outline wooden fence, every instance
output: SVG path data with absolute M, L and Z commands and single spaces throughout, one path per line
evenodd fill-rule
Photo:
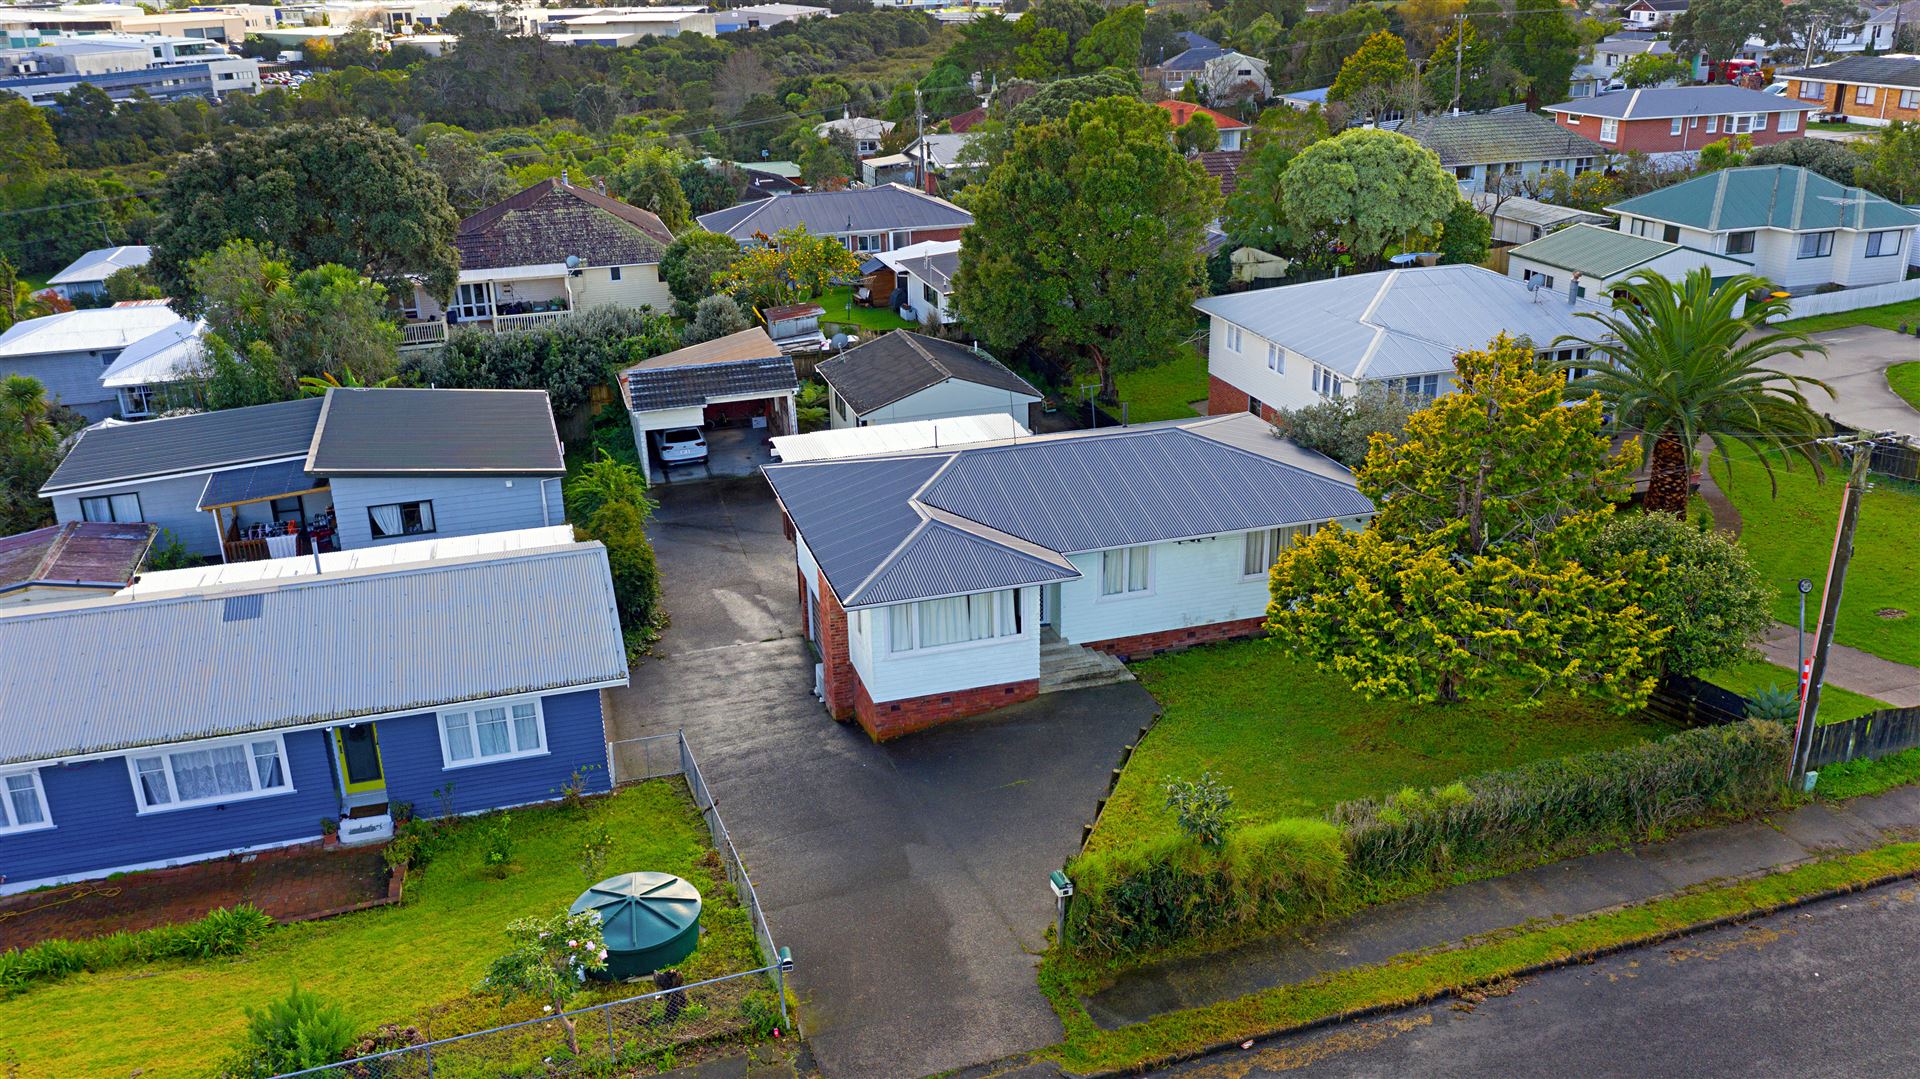
M 1808 766 L 1814 769 L 1859 758 L 1876 759 L 1920 745 L 1920 706 L 1882 710 L 1842 722 L 1819 726 L 1814 732 Z
M 1650 718 L 1691 727 L 1732 723 L 1745 719 L 1747 712 L 1747 701 L 1741 695 L 1704 681 L 1684 676 L 1676 676 L 1663 681 L 1649 700 L 1643 712 Z

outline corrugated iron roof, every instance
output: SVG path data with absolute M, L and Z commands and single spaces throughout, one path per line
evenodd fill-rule
M 962 227 L 972 223 L 972 215 L 954 204 L 896 183 L 873 187 L 776 195 L 701 215 L 698 220 L 701 227 L 746 241 L 759 232 L 770 236 L 783 229 L 801 225 L 814 235 Z
M 626 661 L 604 548 L 591 543 L 394 569 L 267 581 L 188 594 L 48 607 L 19 607 L 0 612 L 0 695 L 9 705 L 0 716 L 0 764 L 42 760 L 431 708 L 460 701 L 625 680 Z
M 1805 168 L 1785 164 L 1724 169 L 1612 205 L 1611 210 L 1714 232 L 1769 227 L 1799 231 L 1843 228 L 1859 230 L 1920 227 L 1920 215 L 1862 188 L 1845 186 Z
M 47 280 L 49 285 L 102 282 L 113 273 L 123 268 L 136 268 L 147 264 L 151 257 L 151 248 L 143 245 L 128 245 L 93 250 L 85 253 Z
M 37 584 L 85 584 L 120 587 L 131 580 L 150 548 L 158 527 L 147 523 L 71 522 L 0 538 L 0 593 Z
M 1655 87 L 1604 94 L 1547 106 L 1548 112 L 1629 120 L 1665 119 L 1695 116 L 1818 110 L 1823 106 L 1757 90 L 1727 85 Z

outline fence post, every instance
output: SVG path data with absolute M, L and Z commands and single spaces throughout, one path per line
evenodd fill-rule
M 603 1009 L 607 1020 L 607 1046 L 610 1064 L 617 1063 L 617 1054 L 615 1040 L 613 1016 L 613 1006 Z
M 426 1046 L 427 1068 L 428 1079 L 434 1079 L 435 1073 L 433 1050 L 431 1043 Z
M 782 947 L 774 957 L 774 967 L 778 1004 L 781 1023 L 783 1030 L 789 1026 L 789 1020 L 784 988 L 784 974 L 792 962 L 790 950 Z

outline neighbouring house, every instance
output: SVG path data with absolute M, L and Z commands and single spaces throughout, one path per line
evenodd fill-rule
M 48 279 L 49 289 L 69 301 L 106 295 L 106 278 L 121 269 L 136 268 L 146 265 L 151 256 L 151 247 L 141 245 L 111 247 L 89 251 Z
M 1610 216 L 1557 205 L 1521 196 L 1487 192 L 1474 192 L 1467 197 L 1482 213 L 1491 215 L 1492 239 L 1497 246 L 1527 243 L 1560 228 L 1579 223 L 1608 226 L 1613 222 Z
M 1802 167 L 1769 165 L 1720 170 L 1610 206 L 1621 231 L 1751 262 L 1755 272 L 1786 291 L 1801 295 L 1833 286 L 1858 287 L 1903 281 L 1920 215 L 1861 188 L 1845 186 Z
M 90 420 L 100 420 L 117 414 L 120 402 L 116 393 L 103 387 L 100 379 L 124 350 L 154 333 L 184 321 L 163 302 L 137 302 L 122 306 L 76 310 L 20 321 L 0 335 L 0 377 L 18 374 L 33 377 L 42 384 L 48 401 L 68 407 Z
M 948 131 L 954 134 L 967 134 L 974 126 L 987 119 L 988 113 L 986 106 L 979 106 L 951 117 L 947 121 Z
M 442 807 L 464 814 L 554 800 L 570 784 L 592 793 L 611 788 L 600 689 L 627 683 L 627 665 L 605 550 L 554 528 L 329 555 L 151 574 L 109 600 L 0 608 L 0 683 L 12 713 L 35 718 L 0 727 L 0 893 L 322 840 L 323 825 L 348 843 L 390 838 L 393 806 Z
M 1546 360 L 1579 359 L 1580 350 L 1551 348 L 1551 343 L 1565 334 L 1592 335 L 1594 324 L 1576 314 L 1606 309 L 1586 299 L 1529 291 L 1524 282 L 1472 264 L 1403 268 L 1204 298 L 1193 305 L 1210 319 L 1208 356 L 1210 416 L 1243 411 L 1271 419 L 1277 409 L 1301 407 L 1354 394 L 1363 383 L 1382 383 L 1411 397 L 1429 400 L 1453 389 L 1454 358 L 1459 352 L 1483 348 L 1500 332 L 1532 341 Z
M 835 429 L 964 416 L 1005 414 L 1024 426 L 1029 423 L 1032 407 L 1042 401 L 1043 393 L 979 348 L 906 330 L 896 330 L 867 341 L 819 364 L 815 373 L 828 385 L 830 428 Z
M 958 320 L 953 304 L 953 280 L 957 275 L 960 240 L 926 242 L 875 255 L 869 264 L 863 265 L 863 283 L 874 300 L 923 325 L 936 327 L 950 324 Z
M 1219 134 L 1218 151 L 1238 151 L 1243 149 L 1243 138 L 1252 130 L 1252 125 L 1228 115 L 1196 104 L 1175 100 L 1163 100 L 1157 105 L 1169 113 L 1171 126 L 1177 129 L 1190 122 L 1195 115 L 1204 114 L 1214 122 Z
M 811 234 L 835 237 L 856 254 L 887 251 L 930 240 L 958 240 L 963 229 L 972 223 L 972 215 L 949 201 L 897 183 L 873 187 L 791 194 L 749 202 L 699 216 L 701 228 L 727 235 L 745 245 L 788 228 L 803 227 Z
M 1701 267 L 1709 269 L 1716 284 L 1732 276 L 1755 272 L 1752 262 L 1655 238 L 1589 224 L 1575 224 L 1508 250 L 1508 275 L 1550 292 L 1577 284 L 1578 295 L 1606 301 L 1627 276 L 1642 270 L 1656 272 L 1674 281 Z
M 1125 659 L 1260 632 L 1268 603 L 1267 574 L 1278 552 L 1297 537 L 1329 525 L 1361 528 L 1374 510 L 1344 467 L 1282 439 L 1257 418 L 1243 415 L 1019 439 L 1009 443 L 769 466 L 764 470 L 793 532 L 806 635 L 818 647 L 817 691 L 835 719 L 856 720 L 873 739 L 890 738 L 1069 687 L 1096 651 Z
M 967 152 L 967 138 L 961 134 L 930 134 L 912 141 L 898 154 L 872 157 L 861 162 L 862 179 L 869 187 L 895 183 L 913 187 L 917 170 L 926 178 L 925 188 L 930 191 L 937 190 L 936 178 L 979 168 L 984 163 Z
M 1177 93 L 1190 81 L 1198 85 L 1206 63 L 1211 60 L 1234 52 L 1217 44 L 1190 45 L 1144 69 L 1142 81 L 1151 86 L 1156 84 L 1169 93 Z
M 1593 60 L 1576 66 L 1570 79 L 1569 96 L 1576 99 L 1591 97 L 1599 93 L 1626 89 L 1626 84 L 1620 76 L 1620 69 L 1628 60 L 1641 55 L 1672 57 L 1674 53 L 1669 40 L 1640 31 L 1609 36 L 1593 45 Z M 1690 78 L 1698 78 L 1702 71 L 1697 56 L 1691 62 Z M 1679 78 L 1662 81 L 1661 86 L 1679 85 Z
M 1620 11 L 1623 21 L 1627 27 L 1645 29 L 1670 26 L 1677 17 L 1687 11 L 1689 6 L 1688 0 L 1634 0 Z
M 1146 69 L 1143 81 L 1150 85 L 1156 85 L 1169 94 L 1177 93 L 1191 81 L 1210 102 L 1223 103 L 1246 100 L 1263 101 L 1273 96 L 1267 61 L 1215 45 L 1203 45 L 1188 48 L 1158 65 Z
M 204 320 L 188 321 L 181 319 L 129 345 L 100 376 L 101 387 L 117 396 L 119 416 L 126 419 L 143 419 L 174 405 L 168 398 L 169 391 L 199 380 L 206 368 L 205 338 L 209 328 Z
M 1898 56 L 1856 56 L 1792 72 L 1784 76 L 1788 84 L 1786 97 L 1823 112 L 1842 115 L 1847 121 L 1881 127 L 1893 121 L 1920 122 L 1920 57 L 1902 55 Z
M 446 307 L 417 286 L 406 314 L 402 348 L 434 347 L 443 343 L 450 323 L 502 332 L 550 324 L 585 309 L 606 305 L 667 310 L 673 298 L 659 275 L 659 261 L 674 236 L 655 214 L 569 182 L 563 177 L 543 180 L 461 221 L 455 239 L 461 267 L 455 293 Z
M 741 202 L 807 190 L 808 186 L 803 182 L 799 166 L 791 162 L 777 161 L 740 162 L 708 157 L 699 162 L 712 173 L 727 169 L 735 171 L 746 184 L 737 196 Z
M 1246 152 L 1242 150 L 1231 151 L 1217 150 L 1196 154 L 1196 159 L 1205 171 L 1218 182 L 1222 196 L 1233 194 L 1237 188 L 1237 174 L 1243 162 Z
M 1818 107 L 1781 95 L 1727 85 L 1632 89 L 1546 107 L 1557 125 L 1591 138 L 1611 153 L 1643 152 L 1658 162 L 1688 162 L 1696 158 L 1703 145 L 1745 134 L 1758 147 L 1801 136 L 1804 115 Z
M 1281 103 L 1298 111 L 1310 111 L 1315 108 L 1326 108 L 1329 103 L 1328 97 L 1331 87 L 1320 87 L 1286 93 L 1279 98 Z
M 1862 47 L 1873 52 L 1886 52 L 1894 49 L 1903 30 L 1920 30 L 1920 0 L 1904 0 L 1904 2 L 1888 4 L 1877 9 L 1868 17 L 1862 27 L 1861 40 Z
M 1379 126 L 1411 137 L 1438 155 L 1443 167 L 1453 174 L 1463 193 L 1512 189 L 1522 180 L 1554 169 L 1572 176 L 1604 165 L 1608 152 L 1589 139 L 1560 127 L 1545 117 L 1518 105 L 1481 113 L 1432 113 Z
M 144 523 L 92 523 L 68 522 L 0 538 L 0 608 L 17 605 L 57 603 L 111 595 L 132 583 L 152 546 L 158 528 Z
M 232 562 L 393 544 L 428 536 L 457 536 L 559 524 L 566 521 L 559 483 L 566 470 L 547 394 L 538 390 L 384 389 L 335 388 L 318 398 L 87 428 L 40 490 L 61 522 L 149 522 L 165 529 L 191 553 Z
M 877 454 L 957 447 L 995 441 L 1010 441 L 1030 436 L 1029 428 L 1006 413 L 986 414 L 851 427 L 780 436 L 773 438 L 773 459 L 785 463 L 868 456 Z
M 821 138 L 828 138 L 836 134 L 844 136 L 853 143 L 858 158 L 863 160 L 879 153 L 884 140 L 895 127 L 894 122 L 869 117 L 852 117 L 851 115 L 814 125 L 814 133 Z
M 642 361 L 618 374 L 618 382 L 629 416 L 643 471 L 651 468 L 653 456 L 652 437 L 663 431 L 690 428 L 705 428 L 710 454 L 721 452 L 722 444 L 740 443 L 735 452 L 755 453 L 768 438 L 798 431 L 794 399 L 799 384 L 792 359 L 759 326 Z

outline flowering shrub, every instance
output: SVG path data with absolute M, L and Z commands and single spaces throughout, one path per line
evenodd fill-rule
M 566 1034 L 569 1050 L 577 1055 L 579 1047 L 574 1021 L 564 1014 L 567 1005 L 580 991 L 588 975 L 605 969 L 607 952 L 598 915 L 590 912 L 514 920 L 506 927 L 511 949 L 494 960 L 478 989 L 507 1001 L 526 995 L 546 1001 L 546 1013 L 557 1013 Z

